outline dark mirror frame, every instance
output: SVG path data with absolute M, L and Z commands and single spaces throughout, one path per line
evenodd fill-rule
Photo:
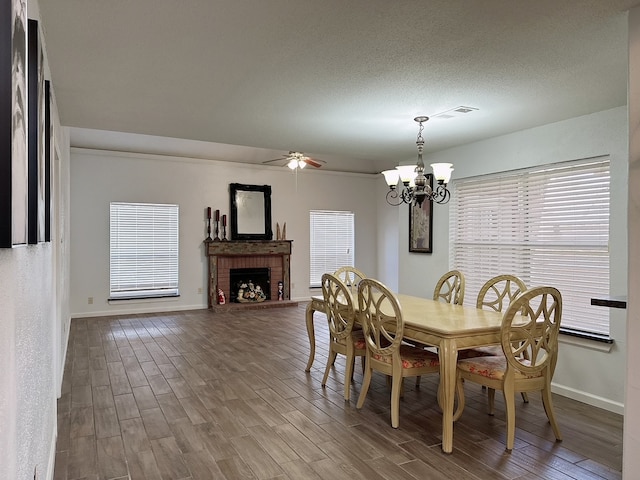
M 272 240 L 273 236 L 271 216 L 271 185 L 250 185 L 244 184 L 230 183 L 230 232 L 231 240 Z M 265 224 L 263 233 L 250 233 L 238 231 L 238 214 L 237 193 L 238 191 L 263 192 L 263 203 Z

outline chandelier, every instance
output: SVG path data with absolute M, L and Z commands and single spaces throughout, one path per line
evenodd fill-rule
M 416 165 L 401 165 L 391 170 L 387 170 L 382 172 L 389 187 L 386 197 L 387 201 L 390 205 L 397 206 L 403 203 L 409 204 L 413 202 L 420 207 L 425 199 L 441 204 L 447 203 L 450 198 L 450 192 L 447 188 L 453 169 L 451 163 L 435 163 L 431 165 L 437 184 L 436 188 L 432 189 L 429 180 L 424 172 L 425 168 L 423 160 L 424 140 L 422 133 L 425 123 L 429 118 L 425 116 L 418 116 L 413 119 L 420 125 L 416 143 L 418 150 L 418 160 Z M 401 190 L 397 188 L 399 181 L 403 182 Z

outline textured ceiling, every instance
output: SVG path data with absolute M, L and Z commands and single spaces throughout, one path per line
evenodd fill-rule
M 627 104 L 627 8 L 640 4 L 639 0 L 391 0 L 193 0 L 182 2 L 171 0 L 101 1 L 41 0 L 40 9 L 52 79 L 62 123 L 73 128 L 74 145 L 108 148 L 107 139 L 84 128 L 196 140 L 194 149 L 206 157 L 258 163 L 295 149 L 328 162 L 325 169 L 375 172 L 415 157 L 416 115 L 434 115 L 463 105 L 479 109 L 471 114 L 447 119 L 433 118 L 424 127 L 427 152 Z M 149 138 L 159 153 L 171 153 L 171 143 Z M 131 142 L 130 150 L 138 140 L 114 135 L 112 144 Z M 203 141 L 257 148 L 217 147 Z

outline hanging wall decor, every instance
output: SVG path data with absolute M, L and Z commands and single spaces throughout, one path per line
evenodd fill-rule
M 42 97 L 43 99 L 44 82 L 42 74 L 42 52 L 39 39 L 38 22 L 29 18 L 27 32 L 28 63 L 27 76 L 28 106 L 28 128 L 27 132 L 28 146 L 28 244 L 36 244 L 44 239 L 44 169 L 42 164 L 43 154 L 42 123 L 41 119 L 44 115 Z
M 433 201 L 429 199 L 425 199 L 420 206 L 415 202 L 409 203 L 409 252 L 432 253 L 432 236 L 433 214 Z M 431 174 L 426 174 L 428 185 L 432 186 L 433 178 Z
M 27 115 L 26 58 L 27 37 L 26 32 L 26 0 L 0 0 L 0 247 L 6 248 L 27 243 L 27 229 L 28 207 L 27 192 L 28 184 L 26 124 Z
M 52 183 L 51 168 L 52 164 L 51 159 L 51 153 L 54 149 L 53 144 L 54 135 L 53 128 L 53 123 L 51 120 L 51 89 L 50 82 L 46 79 L 44 91 L 45 102 L 44 125 L 45 134 L 44 153 L 44 198 L 45 234 L 44 241 L 51 242 L 51 181 Z

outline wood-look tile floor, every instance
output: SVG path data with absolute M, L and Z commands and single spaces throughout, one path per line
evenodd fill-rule
M 324 315 L 316 312 L 317 355 L 310 374 L 304 371 L 309 350 L 304 319 L 304 306 L 216 314 L 205 310 L 160 314 L 78 319 L 72 321 L 63 382 L 63 393 L 58 402 L 58 433 L 55 480 L 123 479 L 291 479 L 364 480 L 433 479 L 621 479 L 622 417 L 557 395 L 553 396 L 564 441 L 556 444 L 538 395 L 530 394 L 529 405 L 517 400 L 516 446 L 511 454 L 505 453 L 505 421 L 502 398 L 496 394 L 496 416 L 487 416 L 485 395 L 477 385 L 466 385 L 467 407 L 454 429 L 454 452 L 448 455 L 441 452 L 441 415 L 436 403 L 437 375 L 423 377 L 420 388 L 407 378 L 400 413 L 400 428 L 390 428 L 389 394 L 384 377 L 375 374 L 366 402 L 359 412 L 355 407 L 363 375 L 358 364 L 350 403 L 343 400 L 344 357 L 339 356 L 325 389 L 320 385 L 326 362 L 327 325 Z

